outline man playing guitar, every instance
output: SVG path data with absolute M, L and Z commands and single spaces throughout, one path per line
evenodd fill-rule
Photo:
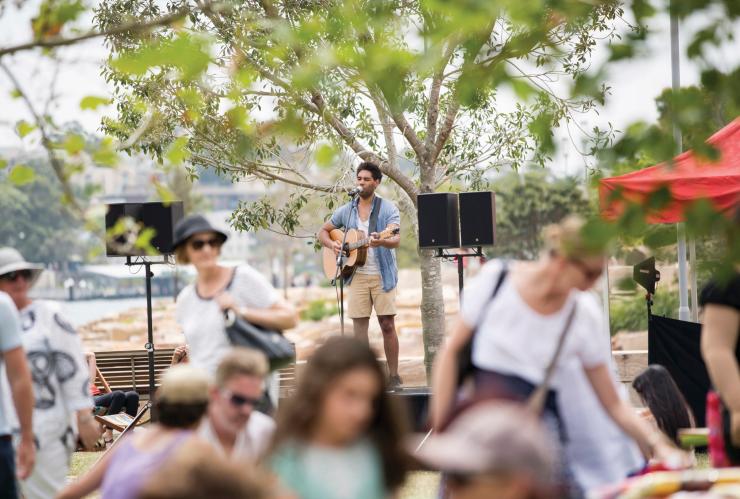
M 374 306 L 383 336 L 385 353 L 389 372 L 389 385 L 394 391 L 401 386 L 402 381 L 398 374 L 399 343 L 395 327 L 395 302 L 398 273 L 394 248 L 399 247 L 400 235 L 397 234 L 383 240 L 377 237 L 379 229 L 400 228 L 400 216 L 397 207 L 389 201 L 379 197 L 375 192 L 382 179 L 382 174 L 376 163 L 364 162 L 358 166 L 356 174 L 356 184 L 361 190 L 358 197 L 338 208 L 320 230 L 318 236 L 322 245 L 333 250 L 337 256 L 341 249 L 341 242 L 332 240 L 329 233 L 335 229 L 357 229 L 369 235 L 371 239 L 365 264 L 345 280 L 349 292 L 348 307 L 348 316 L 352 318 L 355 337 L 368 342 L 368 329 L 371 312 Z

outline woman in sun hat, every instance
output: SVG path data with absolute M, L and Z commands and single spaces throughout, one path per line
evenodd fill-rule
M 33 429 L 37 450 L 36 465 L 31 475 L 20 483 L 23 496 L 30 499 L 51 497 L 65 484 L 69 459 L 78 444 L 71 415 L 75 414 L 76 424 L 81 440 L 87 448 L 93 447 L 100 434 L 100 427 L 94 420 L 92 413 L 93 402 L 87 390 L 89 379 L 80 338 L 73 327 L 60 315 L 56 306 L 50 303 L 31 299 L 28 294 L 43 270 L 43 266 L 27 262 L 17 250 L 4 246 L 0 251 L 0 289 L 9 295 L 19 312 L 21 324 L 21 338 L 32 376 L 34 393 Z M 11 411 L 11 427 L 18 430 L 18 423 Z
M 193 264 L 197 273 L 195 282 L 185 287 L 177 297 L 176 318 L 183 330 L 188 348 L 188 360 L 194 365 L 204 369 L 213 375 L 221 361 L 232 348 L 227 336 L 224 323 L 224 310 L 231 309 L 251 323 L 265 328 L 283 330 L 294 327 L 297 323 L 297 313 L 294 307 L 281 297 L 263 275 L 246 263 L 233 268 L 219 264 L 220 249 L 228 237 L 226 233 L 214 227 L 201 215 L 190 215 L 179 222 L 174 229 L 174 245 L 177 262 L 183 264 Z

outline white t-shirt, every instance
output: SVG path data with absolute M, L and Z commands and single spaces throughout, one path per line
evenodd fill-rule
M 199 436 L 213 445 L 216 450 L 226 457 L 245 459 L 251 461 L 256 461 L 262 457 L 266 451 L 273 435 L 276 425 L 273 419 L 263 413 L 256 411 L 252 411 L 244 428 L 238 433 L 233 447 L 231 456 L 227 456 L 226 452 L 216 434 L 210 422 L 209 418 L 205 417 L 198 430 Z
M 194 283 L 184 288 L 177 297 L 176 319 L 182 328 L 189 348 L 189 357 L 192 364 L 205 370 L 213 375 L 222 359 L 232 348 L 225 330 L 223 313 L 215 300 L 202 298 L 198 294 Z M 234 276 L 227 290 L 233 297 L 238 307 L 257 308 L 270 308 L 279 298 L 276 291 L 262 274 L 247 264 L 236 267 Z
M 592 388 L 588 379 L 580 364 L 575 360 L 563 366 L 563 377 L 568 379 L 568 383 L 562 383 L 558 390 L 558 407 L 563 419 L 568 437 L 565 449 L 571 469 L 578 483 L 586 492 L 602 486 L 618 483 L 627 477 L 629 473 L 637 471 L 644 465 L 644 460 L 636 443 L 615 424 L 601 404 Z M 627 397 L 625 390 L 617 384 L 613 369 L 609 368 L 613 385 L 623 399 Z M 603 341 L 603 349 L 609 349 L 608 343 Z
M 482 369 L 518 376 L 534 384 L 539 384 L 544 378 L 545 369 L 551 360 L 571 308 L 577 302 L 577 308 L 552 381 L 553 388 L 558 389 L 562 366 L 576 358 L 582 366 L 589 368 L 608 363 L 609 354 L 603 347 L 601 309 L 593 296 L 589 292 L 572 291 L 564 306 L 554 314 L 542 315 L 535 311 L 524 302 L 509 276 L 503 282 L 496 297 L 490 300 L 502 267 L 502 262 L 493 260 L 485 265 L 464 291 L 461 315 L 464 322 L 470 327 L 478 327 L 473 343 L 472 361 L 475 366 Z
M 379 267 L 377 261 L 376 252 L 375 248 L 368 247 L 366 261 L 364 265 L 357 268 L 356 272 L 362 274 L 366 274 L 379 275 L 380 273 Z M 358 229 L 365 233 L 365 237 L 369 237 L 369 219 L 364 221 L 358 216 Z
M 35 301 L 20 312 L 21 338 L 32 377 L 34 394 L 33 429 L 40 450 L 44 450 L 45 445 L 62 441 L 67 445 L 69 451 L 73 451 L 76 443 L 73 427 L 72 414 L 80 409 L 93 409 L 93 401 L 89 391 L 89 375 L 80 338 L 74 328 L 60 315 L 56 304 L 40 301 Z M 11 426 L 16 432 L 19 428 L 16 414 L 12 412 Z

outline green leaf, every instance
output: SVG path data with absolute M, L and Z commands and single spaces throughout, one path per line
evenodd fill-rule
M 330 145 L 326 144 L 321 144 L 317 149 L 315 155 L 315 159 L 317 163 L 320 167 L 326 167 L 330 166 L 334 161 L 336 157 L 337 153 L 336 149 Z
M 188 137 L 183 136 L 177 138 L 169 147 L 165 154 L 165 158 L 174 165 L 180 165 L 184 161 L 188 159 L 191 155 L 190 151 L 187 148 L 189 140 Z
M 177 197 L 173 191 L 172 191 L 166 186 L 157 180 L 154 180 L 153 184 L 156 190 L 157 194 L 165 206 L 166 206 L 177 200 Z
M 118 155 L 114 147 L 110 138 L 105 138 L 94 152 L 92 156 L 93 161 L 100 166 L 104 166 L 111 167 L 116 165 L 118 161 Z
M 11 91 L 11 98 L 13 99 L 17 99 L 23 96 L 19 89 L 16 88 Z
M 23 138 L 33 131 L 38 127 L 32 124 L 25 121 L 19 121 L 16 126 L 16 130 L 21 139 Z
M 95 96 L 85 96 L 80 102 L 80 110 L 94 110 L 101 106 L 107 105 L 111 104 L 111 100 L 105 97 Z
M 34 181 L 35 177 L 35 171 L 31 167 L 24 165 L 15 165 L 8 176 L 9 181 L 17 186 L 20 186 L 28 184 Z
M 81 135 L 77 134 L 69 134 L 62 145 L 65 151 L 71 155 L 75 155 L 84 150 L 85 144 L 85 140 Z
M 179 33 L 176 38 L 158 43 L 148 45 L 136 51 L 126 52 L 111 62 L 111 66 L 116 70 L 133 75 L 141 76 L 153 67 L 174 67 L 179 70 L 183 79 L 192 80 L 205 71 L 211 59 L 208 49 L 208 44 L 205 39 L 183 33 Z
M 6 168 L 8 164 L 7 160 L 1 159 L 0 160 L 0 170 L 1 170 Z

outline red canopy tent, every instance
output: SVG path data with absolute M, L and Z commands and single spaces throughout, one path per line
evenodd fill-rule
M 625 208 L 625 201 L 643 203 L 650 194 L 661 188 L 666 187 L 670 190 L 673 202 L 658 212 L 651 212 L 648 219 L 649 223 L 675 223 L 683 221 L 685 209 L 697 199 L 709 199 L 719 211 L 727 212 L 735 206 L 740 198 L 740 116 L 709 138 L 707 142 L 715 147 L 721 153 L 716 163 L 697 156 L 691 151 L 687 151 L 677 156 L 672 163 L 663 163 L 616 177 L 602 179 L 599 186 L 602 215 L 608 219 L 616 219 Z
M 707 198 L 718 211 L 728 213 L 740 200 L 740 116 L 709 138 L 707 142 L 719 151 L 719 157 L 716 162 L 699 157 L 689 150 L 675 157 L 672 163 L 663 163 L 623 175 L 602 179 L 599 186 L 602 215 L 608 219 L 618 218 L 629 202 L 644 204 L 651 194 L 662 188 L 667 188 L 671 195 L 671 202 L 661 209 L 651 211 L 648 215 L 648 223 L 677 223 L 684 220 L 686 211 L 694 201 Z M 685 238 L 679 229 L 679 291 L 682 306 L 679 310 L 679 319 L 688 320 Z M 697 321 L 695 257 L 692 243 L 691 253 L 693 317 Z

